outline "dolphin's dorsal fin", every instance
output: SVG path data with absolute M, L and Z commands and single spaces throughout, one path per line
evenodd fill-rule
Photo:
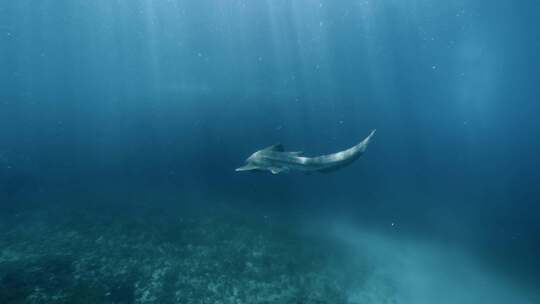
M 284 152 L 284 146 L 280 143 L 273 145 L 268 147 L 262 150 L 273 151 L 280 152 Z

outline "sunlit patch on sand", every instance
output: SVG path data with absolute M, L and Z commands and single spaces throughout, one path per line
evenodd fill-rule
M 489 303 L 493 304 L 516 303 L 535 303 L 533 295 L 529 293 L 495 272 L 484 268 L 480 262 L 465 254 L 461 249 L 439 244 L 408 239 L 404 240 L 373 231 L 366 231 L 343 223 L 335 224 L 333 233 L 335 237 L 349 244 L 357 253 L 359 259 L 366 259 L 373 270 L 365 284 L 349 291 L 349 303 L 395 303 L 428 304 L 432 303 L 451 304 L 457 303 L 464 304 Z

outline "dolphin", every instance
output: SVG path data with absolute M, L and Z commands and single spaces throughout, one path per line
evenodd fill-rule
M 303 152 L 285 152 L 282 144 L 277 144 L 255 152 L 251 156 L 246 159 L 246 164 L 234 171 L 269 171 L 273 174 L 285 173 L 294 170 L 305 172 L 330 172 L 344 167 L 350 164 L 360 157 L 366 150 L 376 130 L 372 130 L 368 137 L 356 145 L 348 149 L 336 153 L 313 157 L 309 157 L 303 156 Z

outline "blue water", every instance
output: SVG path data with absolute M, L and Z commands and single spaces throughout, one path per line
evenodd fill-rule
M 363 271 L 347 273 L 348 285 L 320 303 L 535 303 L 540 300 L 540 241 L 539 138 L 540 1 L 396 1 L 307 0 L 221 1 L 151 0 L 41 1 L 18 0 L 0 4 L 0 245 L 0 303 L 74 303 L 74 298 L 96 303 L 215 303 L 207 292 L 219 287 L 163 279 L 174 270 L 140 266 L 136 261 L 155 260 L 160 252 L 143 251 L 132 259 L 128 251 L 113 255 L 105 246 L 90 256 L 131 258 L 133 270 L 115 289 L 104 283 L 113 271 L 103 267 L 85 282 L 75 275 L 89 250 L 86 243 L 110 234 L 112 243 L 145 244 L 136 234 L 168 235 L 165 244 L 182 232 L 231 228 L 223 239 L 249 244 L 257 235 L 285 253 L 274 264 L 311 258 L 298 252 L 313 251 L 309 241 L 290 247 L 289 232 L 302 240 L 320 237 L 343 243 L 356 261 L 365 256 Z M 366 154 L 349 167 L 329 174 L 272 174 L 234 172 L 253 151 L 280 142 L 289 150 L 315 155 L 343 150 L 365 138 L 373 128 L 378 131 Z M 230 294 L 223 303 L 293 303 L 319 303 L 312 297 L 277 297 L 278 292 L 248 287 L 245 295 Z M 31 279 L 33 272 L 17 278 L 14 270 L 32 268 L 55 272 L 60 279 L 52 286 Z M 208 235 L 194 232 L 165 251 L 183 247 Z M 56 256 L 66 249 L 56 231 L 74 241 L 67 261 Z M 287 274 L 303 277 L 305 272 L 333 275 L 298 266 Z M 261 264 L 259 272 L 270 271 L 275 277 L 288 273 Z M 223 271 L 216 276 L 246 278 L 247 274 Z M 226 251 L 212 260 L 216 266 L 228 262 Z M 204 244 L 210 249 L 219 238 L 210 235 Z M 270 275 L 255 278 L 254 282 L 273 282 Z M 144 289 L 141 277 L 156 279 Z M 264 229 L 275 230 L 289 231 L 277 236 Z M 35 248 L 36 240 L 50 240 Z M 178 217 L 189 223 L 178 226 Z M 224 224 L 214 218 L 228 217 Z M 27 252 L 40 253 L 37 260 Z

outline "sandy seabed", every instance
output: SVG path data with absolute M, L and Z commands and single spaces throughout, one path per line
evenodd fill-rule
M 480 268 L 474 261 L 455 250 L 423 242 L 398 239 L 356 228 L 339 221 L 313 222 L 307 225 L 283 221 L 271 216 L 242 213 L 162 211 L 142 210 L 127 213 L 87 212 L 74 211 L 59 213 L 36 211 L 14 216 L 0 223 L 0 303 L 219 303 L 223 304 L 290 303 L 396 304 L 459 303 L 538 303 L 538 293 L 528 293 L 490 272 Z
M 84 213 L 73 213 L 58 219 L 45 215 L 31 215 L 4 227 L 0 236 L 0 303 L 16 303 L 346 303 L 350 286 L 362 284 L 365 265 L 344 264 L 347 252 L 336 247 L 337 245 L 297 232 L 286 224 L 274 222 L 271 217 L 245 218 L 239 215 L 202 214 L 155 216 L 146 217 L 142 214 L 123 217 Z

